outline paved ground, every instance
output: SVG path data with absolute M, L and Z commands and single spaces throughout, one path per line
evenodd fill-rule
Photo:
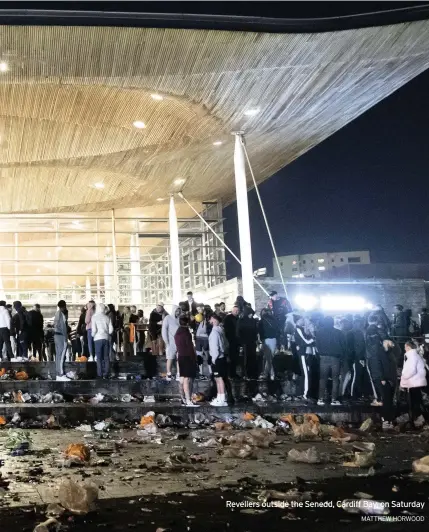
M 57 430 L 32 430 L 33 452 L 25 457 L 10 457 L 4 447 L 8 431 L 0 429 L 0 459 L 5 461 L 1 470 L 3 479 L 9 481 L 8 490 L 0 494 L 0 530 L 30 532 L 43 518 L 44 505 L 58 501 L 58 484 L 65 479 L 89 480 L 99 486 L 99 509 L 95 514 L 63 521 L 63 530 L 150 530 L 257 530 L 262 526 L 269 526 L 270 530 L 282 530 L 296 526 L 302 521 L 318 522 L 318 529 L 381 526 L 387 523 L 362 523 L 360 517 L 335 509 L 310 510 L 277 508 L 244 508 L 231 510 L 225 501 L 247 502 L 257 501 L 263 491 L 273 487 L 282 491 L 298 486 L 299 490 L 313 492 L 313 501 L 319 497 L 326 501 L 354 497 L 355 491 L 367 492 L 384 500 L 417 500 L 427 502 L 422 514 L 429 520 L 429 485 L 424 478 L 409 476 L 412 461 L 429 453 L 429 432 L 365 436 L 364 440 L 376 442 L 378 464 L 374 476 L 353 478 L 345 477 L 346 471 L 356 474 L 356 470 L 345 468 L 342 463 L 348 450 L 342 445 L 328 442 L 302 442 L 297 444 L 290 435 L 277 435 L 273 447 L 257 450 L 255 459 L 228 458 L 222 455 L 223 445 L 213 448 L 200 446 L 212 437 L 231 434 L 204 429 L 192 432 L 188 429 L 159 429 L 153 441 L 142 443 L 135 429 L 120 429 L 104 434 L 61 429 Z M 92 448 L 90 465 L 79 467 L 64 467 L 63 452 L 69 443 L 86 443 Z M 290 463 L 286 453 L 292 448 L 303 450 L 312 446 L 329 455 L 329 463 L 315 465 Z M 194 455 L 197 462 L 182 464 L 181 459 Z M 397 530 L 411 529 L 421 523 L 407 523 Z M 390 529 L 400 525 L 389 523 Z M 357 471 L 365 475 L 369 470 Z

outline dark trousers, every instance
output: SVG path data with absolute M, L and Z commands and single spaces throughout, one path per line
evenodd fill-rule
M 357 399 L 361 398 L 364 394 L 364 385 L 366 374 L 365 361 L 355 360 L 352 366 L 352 375 L 351 388 L 350 392 L 353 399 Z
M 6 354 L 9 361 L 13 356 L 10 338 L 10 330 L 7 328 L 0 328 L 0 357 L 1 355 L 3 350 L 3 346 L 5 343 L 6 347 Z
M 26 331 L 22 331 L 18 334 L 17 339 L 17 346 L 18 356 L 20 356 L 24 358 L 28 358 L 28 335 Z
M 410 419 L 414 422 L 421 414 L 427 423 L 429 423 L 429 413 L 427 408 L 423 401 L 422 392 L 422 388 L 418 387 L 416 388 L 409 388 L 407 395 L 410 415 Z
M 303 387 L 302 394 L 305 399 L 310 397 L 314 397 L 314 390 L 315 362 L 317 362 L 316 356 L 312 354 L 300 354 L 301 373 L 302 389 Z
M 152 378 L 156 376 L 157 372 L 157 356 L 151 352 L 145 351 L 143 353 L 143 362 L 144 366 L 145 374 L 147 378 Z
M 381 409 L 381 414 L 383 421 L 393 422 L 395 416 L 395 412 L 393 403 L 394 393 L 394 388 L 389 381 L 383 381 L 386 383 L 383 385 L 380 380 L 374 380 L 374 384 L 379 400 L 381 399 L 383 405 Z
M 95 350 L 97 366 L 97 377 L 107 377 L 109 373 L 110 365 L 109 340 L 104 339 L 94 341 L 95 346 Z
M 39 360 L 42 360 L 42 350 L 43 340 L 41 336 L 37 335 L 37 333 L 35 333 L 35 334 L 31 336 L 31 342 L 32 355 L 35 357 L 37 353 L 39 356 Z
M 257 379 L 258 375 L 258 370 L 256 350 L 256 342 L 251 342 L 251 343 L 243 345 L 245 362 L 246 373 L 246 377 L 250 379 Z
M 236 378 L 237 376 L 237 367 L 239 359 L 240 347 L 237 343 L 230 343 L 229 346 L 228 358 L 229 366 L 229 374 L 230 378 Z
M 332 401 L 337 400 L 338 398 L 339 385 L 340 365 L 340 358 L 330 356 L 326 356 L 320 355 L 320 368 L 319 391 L 319 399 L 324 399 L 326 390 L 327 381 L 330 374 L 332 378 Z

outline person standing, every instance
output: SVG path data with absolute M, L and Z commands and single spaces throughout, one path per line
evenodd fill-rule
M 154 310 L 151 313 L 149 317 L 149 333 L 152 344 L 152 355 L 163 355 L 162 327 L 163 320 L 167 314 L 164 308 L 161 304 L 158 304 Z
M 278 334 L 279 334 L 278 328 L 278 324 L 273 315 L 272 311 L 268 308 L 261 310 L 260 319 L 258 323 L 258 331 L 260 340 L 263 345 L 264 360 L 262 378 L 274 380 L 273 358 L 276 350 Z
M 409 337 L 409 319 L 402 305 L 395 305 L 394 310 L 392 328 L 392 335 L 394 338 L 400 345 L 402 349 Z
M 225 380 L 227 377 L 227 366 L 225 354 L 226 342 L 225 334 L 223 329 L 221 326 L 221 318 L 215 314 L 212 314 L 210 321 L 212 328 L 209 338 L 209 351 L 213 366 L 213 373 L 215 380 L 217 391 L 217 397 L 210 402 L 210 406 L 221 407 L 228 406 L 225 396 Z
M 312 384 L 314 371 L 313 372 L 315 355 L 315 342 L 314 338 L 310 332 L 308 327 L 306 327 L 306 321 L 303 317 L 299 317 L 296 324 L 296 331 L 295 335 L 297 351 L 299 357 L 301 368 L 301 374 L 303 377 L 303 399 L 307 401 L 309 398 L 309 391 L 313 388 Z
M 190 292 L 187 292 L 187 300 L 184 302 L 182 302 L 183 308 L 184 311 L 188 313 L 188 315 L 190 318 L 194 316 L 198 313 L 197 306 L 197 304 L 194 299 L 192 291 L 188 291 Z
M 382 305 L 378 304 L 377 306 L 376 304 L 376 310 L 372 313 L 377 316 L 378 320 L 378 325 L 382 332 L 383 339 L 387 339 L 391 329 L 391 322 L 387 316 L 387 315 Z
M 29 313 L 30 322 L 29 335 L 29 341 L 31 345 L 33 357 L 36 357 L 40 360 L 42 360 L 42 348 L 44 340 L 44 320 L 43 316 L 41 312 L 41 308 L 39 304 L 35 304 L 32 309 Z
M 91 320 L 91 330 L 94 340 L 97 368 L 97 377 L 106 379 L 109 377 L 110 363 L 110 354 L 109 350 L 110 346 L 110 338 L 114 331 L 113 326 L 109 317 L 105 312 L 106 308 L 104 304 L 98 303 Z
M 393 403 L 395 384 L 391 379 L 396 379 L 396 374 L 394 378 L 389 355 L 383 345 L 383 340 L 378 327 L 378 317 L 371 314 L 368 318 L 368 326 L 365 339 L 369 375 L 372 382 L 375 395 L 375 399 L 372 404 L 374 406 L 380 406 L 382 409 L 381 413 L 383 424 L 383 429 L 389 429 L 393 427 L 394 411 Z
M 17 350 L 21 358 L 28 359 L 28 352 L 29 332 L 30 326 L 28 313 L 23 307 L 21 301 L 16 301 L 12 304 L 15 311 L 13 318 L 14 327 L 17 340 Z
M 365 342 L 364 321 L 360 318 L 356 318 L 353 323 L 353 328 L 349 333 L 347 338 L 348 342 L 348 349 L 351 356 L 352 377 L 350 394 L 353 400 L 360 400 L 363 398 L 364 392 L 366 368 L 366 349 Z
M 325 405 L 325 396 L 327 381 L 330 374 L 332 378 L 332 389 L 331 406 L 338 406 L 342 404 L 338 401 L 339 389 L 339 381 L 341 361 L 346 355 L 346 342 L 343 333 L 334 327 L 334 319 L 330 316 L 326 316 L 322 321 L 321 327 L 316 332 L 316 346 L 320 359 L 319 399 L 317 404 L 321 406 Z
M 401 376 L 400 387 L 407 390 L 408 399 L 410 414 L 410 419 L 413 425 L 416 418 L 422 414 L 427 424 L 429 422 L 429 413 L 427 408 L 423 401 L 422 394 L 422 389 L 427 386 L 426 369 L 425 361 L 416 348 L 413 342 L 406 342 L 405 347 L 405 359 Z
M 429 313 L 427 308 L 422 308 L 422 310 L 420 314 L 419 315 L 419 319 L 420 335 L 422 336 L 425 343 L 429 343 Z
M 234 379 L 238 379 L 237 371 L 240 349 L 240 345 L 237 334 L 237 330 L 239 311 L 238 306 L 234 306 L 230 314 L 227 314 L 223 322 L 223 326 L 227 342 L 228 342 L 228 351 L 229 373 L 230 378 Z
M 91 299 L 86 306 L 86 310 L 85 321 L 88 344 L 89 357 L 88 362 L 94 362 L 94 348 L 93 337 L 91 329 L 92 317 L 94 313 L 95 309 L 95 302 Z
M 173 340 L 177 351 L 178 363 L 178 374 L 180 371 L 180 380 L 183 396 L 184 394 L 184 405 L 188 407 L 198 407 L 201 405 L 195 404 L 192 400 L 192 395 L 193 383 L 196 376 L 196 368 L 197 366 L 196 355 L 191 333 L 189 327 L 190 320 L 187 316 L 183 315 L 178 318 L 179 326 L 175 332 Z
M 243 348 L 244 356 L 245 373 L 247 378 L 252 380 L 258 378 L 258 368 L 256 351 L 258 332 L 258 326 L 257 322 L 254 318 L 254 311 L 250 306 L 246 306 L 243 311 L 243 315 L 239 318 L 237 332 L 239 341 Z
M 6 307 L 6 302 L 2 300 L 0 303 L 0 354 L 4 353 L 3 352 L 3 346 L 5 346 L 6 352 L 5 357 L 10 361 L 13 356 L 10 338 L 11 334 L 11 317 L 7 308 Z
M 54 318 L 54 338 L 56 358 L 56 380 L 62 381 L 66 381 L 70 380 L 64 375 L 64 364 L 68 346 L 68 328 L 67 324 L 68 314 L 67 306 L 65 300 L 60 300 L 57 305 L 58 309 Z
M 203 370 L 205 357 L 209 376 L 212 374 L 212 370 L 210 362 L 209 349 L 209 338 L 212 328 L 210 320 L 212 313 L 211 308 L 204 306 L 201 313 L 202 317 L 202 321 L 198 322 L 195 334 L 195 342 L 198 366 L 199 368 L 199 378 L 206 381 L 208 377 L 204 375 Z
M 267 307 L 272 310 L 274 317 L 278 323 L 278 328 L 280 332 L 280 336 L 278 339 L 279 343 L 284 343 L 283 333 L 285 328 L 285 324 L 287 315 L 292 312 L 292 307 L 288 299 L 284 297 L 280 297 L 276 291 L 270 291 Z
M 173 304 L 173 314 L 165 317 L 162 323 L 162 337 L 166 347 L 167 372 L 166 379 L 168 382 L 172 380 L 172 367 L 173 363 L 177 358 L 177 351 L 175 337 L 177 331 L 179 327 L 179 317 L 181 313 L 181 308 Z M 176 380 L 179 380 L 179 369 L 176 365 Z

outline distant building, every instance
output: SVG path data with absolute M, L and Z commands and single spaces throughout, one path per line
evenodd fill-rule
M 369 251 L 344 251 L 344 252 L 291 255 L 279 257 L 279 261 L 282 274 L 284 278 L 318 278 L 322 277 L 323 273 L 329 271 L 351 264 L 371 264 Z M 275 277 L 279 276 L 277 265 L 275 259 L 273 259 L 273 269 Z

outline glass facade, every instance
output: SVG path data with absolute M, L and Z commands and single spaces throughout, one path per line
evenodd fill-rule
M 0 295 L 8 301 L 19 299 L 25 304 L 37 302 L 41 304 L 52 305 L 62 298 L 72 304 L 81 304 L 92 298 L 103 303 L 134 304 L 148 311 L 157 303 L 171 304 L 172 296 L 169 251 L 169 218 L 115 217 L 107 213 L 102 216 L 80 215 L 27 215 L 8 217 L 3 214 L 0 218 Z M 202 292 L 206 289 L 224 282 L 226 278 L 224 248 L 201 220 L 196 218 L 178 218 L 181 262 L 181 280 L 183 293 L 189 290 Z M 221 216 L 221 206 L 217 203 L 204 203 L 202 215 L 217 234 L 223 238 L 223 224 Z

